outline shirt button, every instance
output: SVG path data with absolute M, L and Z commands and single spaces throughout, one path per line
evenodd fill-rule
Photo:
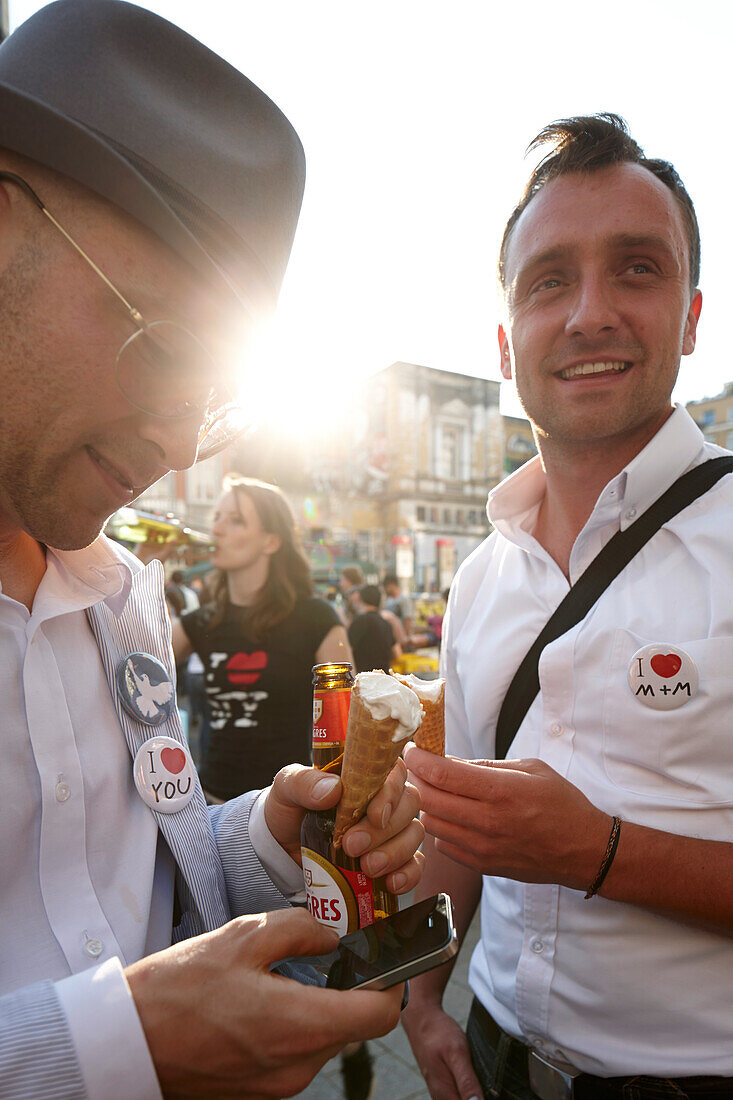
M 532 941 L 531 948 L 534 953 L 539 954 L 544 951 L 544 942 L 538 939 L 534 939 L 536 940 Z
M 98 939 L 93 938 L 86 941 L 84 945 L 84 951 L 88 957 L 95 959 L 101 955 L 104 949 L 103 943 Z
M 625 519 L 631 520 L 635 518 L 637 514 L 637 510 L 632 507 L 625 513 Z
M 560 735 L 563 731 L 563 726 L 558 723 L 553 723 L 549 731 L 555 736 Z
M 58 782 L 55 788 L 55 795 L 56 799 L 59 803 L 63 803 L 67 801 L 71 794 L 71 790 L 68 784 L 64 782 Z

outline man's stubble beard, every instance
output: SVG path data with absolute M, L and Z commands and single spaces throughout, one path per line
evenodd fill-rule
M 19 528 L 43 544 L 60 549 L 78 549 L 94 540 L 102 525 L 94 532 L 94 523 L 82 523 L 82 517 L 73 513 L 71 502 L 63 500 L 56 480 L 67 456 L 55 456 L 54 460 L 39 461 L 38 450 L 47 437 L 54 404 L 53 379 L 46 378 L 43 364 L 38 356 L 33 322 L 29 314 L 29 304 L 35 300 L 34 292 L 48 256 L 32 236 L 20 248 L 0 277 L 0 331 L 3 335 L 0 351 L 0 524 Z M 76 523 L 77 531 L 70 529 Z

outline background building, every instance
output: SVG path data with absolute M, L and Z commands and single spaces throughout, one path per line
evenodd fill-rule
M 703 432 L 707 440 L 727 449 L 733 450 L 733 381 L 725 385 L 722 393 L 710 398 L 689 402 L 686 407 Z
M 277 424 L 277 414 L 225 452 L 185 472 L 169 474 L 139 498 L 139 507 L 164 514 L 173 513 L 194 528 L 207 529 L 226 474 L 233 471 L 279 484 L 292 505 L 317 582 L 323 585 L 335 582 L 344 566 L 358 564 L 373 582 L 387 571 L 395 571 L 408 591 L 440 591 L 448 587 L 458 566 L 489 533 L 485 499 L 492 487 L 536 452 L 528 422 L 516 417 L 504 418 L 499 413 L 499 382 L 403 362 L 397 362 L 367 379 L 356 392 L 347 396 L 325 431 L 294 436 Z
M 397 361 L 368 379 L 363 402 L 369 416 L 364 489 L 376 504 L 382 536 L 382 559 L 410 588 L 425 591 L 447 588 L 458 566 L 489 532 L 485 509 L 487 493 L 503 475 L 503 437 L 498 382 Z
M 502 416 L 504 432 L 504 470 L 506 474 L 511 474 L 528 460 L 538 454 L 532 430 L 528 420 L 512 416 Z

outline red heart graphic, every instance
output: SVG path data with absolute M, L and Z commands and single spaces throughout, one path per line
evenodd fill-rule
M 233 655 L 227 663 L 226 667 L 229 682 L 234 685 L 250 685 L 257 681 L 267 665 L 268 661 L 267 653 L 263 651 L 256 651 L 252 653 L 239 652 Z
M 661 677 L 665 678 L 669 678 L 675 675 L 681 669 L 682 659 L 676 654 L 670 653 L 665 655 L 661 654 L 654 655 L 650 661 L 651 666 L 654 672 Z
M 163 765 L 171 774 L 179 774 L 185 766 L 186 762 L 186 756 L 183 750 L 179 748 L 164 747 L 161 751 L 160 758 Z

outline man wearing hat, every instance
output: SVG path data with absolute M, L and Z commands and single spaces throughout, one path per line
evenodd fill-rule
M 142 564 L 98 534 L 108 516 L 171 469 L 182 469 L 226 444 L 240 424 L 232 362 L 253 325 L 274 307 L 295 229 L 303 186 L 303 154 L 297 135 L 276 106 L 243 76 L 175 26 L 119 0 L 60 0 L 31 17 L 0 49 L 0 692 L 4 756 L 0 772 L 0 1096 L 20 1097 L 284 1096 L 299 1091 L 343 1044 L 387 1032 L 397 1021 L 401 992 L 349 993 L 311 989 L 269 973 L 270 963 L 287 956 L 331 950 L 335 936 L 288 903 L 300 901 L 299 830 L 304 808 L 324 808 L 338 801 L 340 781 L 305 768 L 286 768 L 268 789 L 207 810 L 172 700 L 172 660 L 161 565 Z M 400 763 L 344 845 L 368 873 L 385 873 L 395 893 L 412 889 L 420 875 L 417 797 Z

